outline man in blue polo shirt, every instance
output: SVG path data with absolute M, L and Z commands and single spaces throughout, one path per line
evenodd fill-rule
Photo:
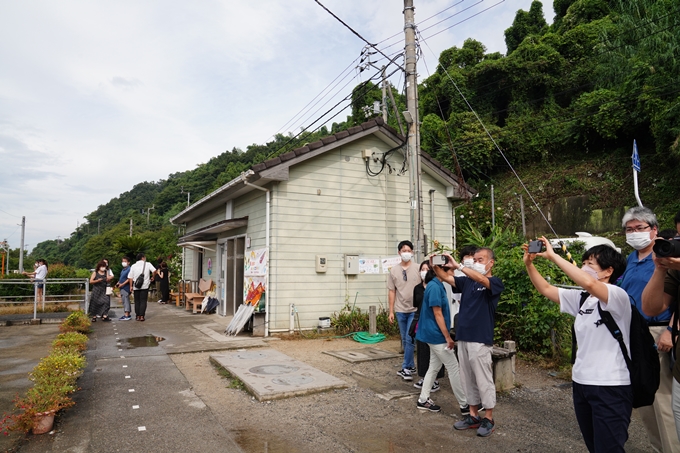
M 670 307 L 659 315 L 652 317 L 645 315 L 642 309 L 642 292 L 654 273 L 655 267 L 652 252 L 654 242 L 658 232 L 658 223 L 655 215 L 648 207 L 633 207 L 623 215 L 622 225 L 626 234 L 626 242 L 635 249 L 628 257 L 626 270 L 619 281 L 619 286 L 626 291 L 638 310 L 648 322 L 650 331 L 657 342 L 661 367 L 660 385 L 655 396 L 654 404 L 637 409 L 654 450 L 666 453 L 680 453 L 680 443 L 676 433 L 671 401 L 672 396 L 672 374 L 670 366 L 670 354 L 672 343 L 669 323 L 674 310 Z
M 453 291 L 462 293 L 458 318 L 458 327 L 456 333 L 461 382 L 470 407 L 470 414 L 466 415 L 463 420 L 455 423 L 454 428 L 458 430 L 477 429 L 477 435 L 483 437 L 491 435 L 495 428 L 493 412 L 496 402 L 496 394 L 492 370 L 492 355 L 495 313 L 501 293 L 505 289 L 502 281 L 497 277 L 492 276 L 492 270 L 495 263 L 495 254 L 490 248 L 481 248 L 476 251 L 472 268 L 460 265 L 454 261 L 453 267 L 462 271 L 466 277 L 455 277 L 442 274 L 441 270 L 435 269 L 438 277 L 452 285 Z M 480 403 L 486 410 L 484 417 L 480 417 L 479 412 Z

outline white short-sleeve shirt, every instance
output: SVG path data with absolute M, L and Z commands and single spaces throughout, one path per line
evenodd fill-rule
M 48 271 L 47 267 L 43 264 L 38 267 L 35 272 L 35 279 L 39 280 L 43 280 L 45 279 L 48 272 Z
M 144 283 L 140 289 L 144 290 L 149 288 L 151 275 L 156 269 L 151 263 L 140 260 L 131 266 L 128 276 L 129 279 L 132 279 L 133 285 L 133 290 L 139 289 L 134 287 L 134 284 L 138 276 L 142 275 L 142 271 L 144 271 Z
M 559 298 L 561 311 L 575 317 L 574 327 L 578 346 L 575 364 L 572 369 L 572 377 L 573 381 L 583 385 L 614 386 L 631 384 L 630 374 L 618 342 L 614 338 L 608 329 L 604 324 L 596 325 L 597 321 L 601 320 L 598 309 L 598 299 L 592 296 L 588 297 L 579 310 L 579 303 L 582 291 L 569 289 L 559 288 Z M 630 351 L 630 335 L 631 305 L 628 295 L 625 290 L 613 285 L 607 285 L 609 293 L 607 304 L 600 302 L 603 311 L 609 311 L 621 330 L 627 350 Z

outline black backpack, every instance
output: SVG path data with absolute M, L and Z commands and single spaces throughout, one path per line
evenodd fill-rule
M 604 324 L 619 344 L 630 374 L 631 383 L 633 390 L 633 408 L 637 408 L 652 405 L 654 401 L 656 392 L 660 383 L 660 364 L 655 341 L 649 330 L 647 322 L 638 311 L 634 304 L 631 304 L 631 317 L 629 342 L 631 351 L 629 356 L 621 331 L 610 312 L 602 310 L 598 300 L 598 310 L 601 319 L 595 324 L 598 326 Z M 590 294 L 583 292 L 579 306 L 581 306 Z M 572 357 L 574 353 L 576 348 L 572 348 Z M 575 335 L 573 341 L 575 345 Z

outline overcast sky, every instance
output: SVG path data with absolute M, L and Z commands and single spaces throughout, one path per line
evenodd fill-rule
M 173 0 L 141 1 L 0 1 L 0 240 L 7 238 L 12 248 L 19 247 L 21 216 L 26 216 L 26 242 L 29 250 L 43 240 L 68 237 L 85 215 L 140 182 L 165 179 L 170 173 L 191 169 L 226 150 L 265 143 L 277 132 L 298 132 L 370 75 L 355 70 L 364 43 L 312 0 L 205 0 L 190 2 Z M 438 53 L 471 37 L 481 41 L 489 51 L 505 52 L 503 31 L 510 26 L 517 9 L 528 10 L 532 0 L 415 0 L 416 19 L 426 43 L 418 71 L 423 78 L 436 68 Z M 320 0 L 326 6 L 373 44 L 398 34 L 381 45 L 388 54 L 403 49 L 403 0 Z M 305 114 L 295 116 L 342 73 L 333 92 Z M 546 20 L 553 21 L 551 0 L 543 2 Z M 334 120 L 345 119 L 346 111 Z

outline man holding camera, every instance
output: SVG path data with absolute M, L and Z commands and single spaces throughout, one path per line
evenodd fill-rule
M 658 223 L 655 215 L 649 208 L 636 206 L 628 210 L 623 216 L 622 223 L 626 236 L 626 242 L 635 249 L 628 257 L 626 269 L 619 282 L 619 286 L 626 291 L 637 309 L 648 322 L 649 329 L 657 343 L 661 368 L 660 386 L 655 396 L 654 404 L 637 409 L 655 451 L 667 453 L 680 453 L 680 443 L 675 432 L 675 424 L 671 407 L 672 379 L 669 353 L 673 347 L 669 325 L 673 312 L 670 307 L 655 316 L 648 316 L 642 309 L 642 295 L 655 270 L 652 251 L 658 232 Z
M 454 292 L 462 293 L 456 334 L 461 381 L 470 409 L 470 414 L 466 415 L 463 420 L 453 424 L 456 430 L 477 429 L 477 435 L 483 437 L 490 436 L 495 427 L 493 412 L 496 402 L 496 392 L 492 370 L 492 351 L 496 308 L 504 286 L 499 278 L 492 275 L 495 258 L 494 252 L 489 248 L 484 247 L 477 250 L 474 255 L 474 262 L 472 268 L 460 265 L 449 255 L 445 255 L 454 268 L 458 268 L 469 278 L 451 276 L 440 268 L 435 267 L 436 276 L 452 285 Z M 479 414 L 480 403 L 487 409 L 482 419 Z

